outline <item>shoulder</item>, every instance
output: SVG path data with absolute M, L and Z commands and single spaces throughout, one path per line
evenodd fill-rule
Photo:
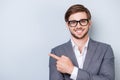
M 101 54 L 106 55 L 108 56 L 106 57 L 110 56 L 108 57 L 113 57 L 114 56 L 112 47 L 111 46 L 111 45 L 103 42 L 92 40 L 91 39 L 90 44 L 93 44 L 88 46 L 90 47 L 88 48 L 93 47 L 96 49 L 97 53 L 101 53 L 99 54 L 103 55 Z
M 71 44 L 71 41 L 68 41 L 68 42 L 61 44 L 51 49 L 51 53 L 57 55 L 58 56 L 65 55 L 66 48 L 67 50 L 68 48 Z
M 109 51 L 113 53 L 113 50 L 110 44 L 98 41 L 94 40 L 91 39 L 89 43 L 90 44 L 89 47 L 93 47 L 97 49 L 95 50 L 102 52 L 100 51 L 104 52 Z
M 107 43 L 102 42 L 91 39 L 90 38 L 90 43 L 92 43 L 102 47 L 111 47 L 111 45 Z
M 71 44 L 71 43 L 70 39 L 69 41 L 59 45 L 54 47 L 54 48 L 51 49 L 53 50 L 62 50 L 67 47 L 67 46 Z

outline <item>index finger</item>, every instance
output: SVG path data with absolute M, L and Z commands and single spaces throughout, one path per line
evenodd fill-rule
M 54 54 L 51 54 L 50 52 L 49 56 L 57 60 L 61 59 L 59 58 L 61 57 L 59 57 Z

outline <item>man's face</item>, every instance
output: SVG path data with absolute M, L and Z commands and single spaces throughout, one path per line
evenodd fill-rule
M 79 12 L 77 13 L 72 14 L 69 18 L 69 21 L 67 23 L 68 29 L 69 27 L 70 32 L 74 38 L 78 39 L 82 39 L 86 37 L 87 35 L 88 37 L 88 33 L 91 23 L 90 19 L 89 21 L 85 12 Z

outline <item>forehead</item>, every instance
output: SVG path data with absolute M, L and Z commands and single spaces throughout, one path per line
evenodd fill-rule
M 84 12 L 77 12 L 79 13 L 75 13 L 71 15 L 70 14 L 69 20 L 78 20 L 83 19 L 87 19 L 87 14 Z

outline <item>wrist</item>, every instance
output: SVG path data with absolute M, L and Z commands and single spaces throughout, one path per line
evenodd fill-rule
M 68 74 L 70 74 L 71 75 L 73 71 L 74 67 L 73 65 L 70 69 L 69 67 Z
M 76 80 L 77 79 L 78 69 L 76 66 L 74 66 L 73 71 L 71 74 L 70 78 L 73 80 Z

